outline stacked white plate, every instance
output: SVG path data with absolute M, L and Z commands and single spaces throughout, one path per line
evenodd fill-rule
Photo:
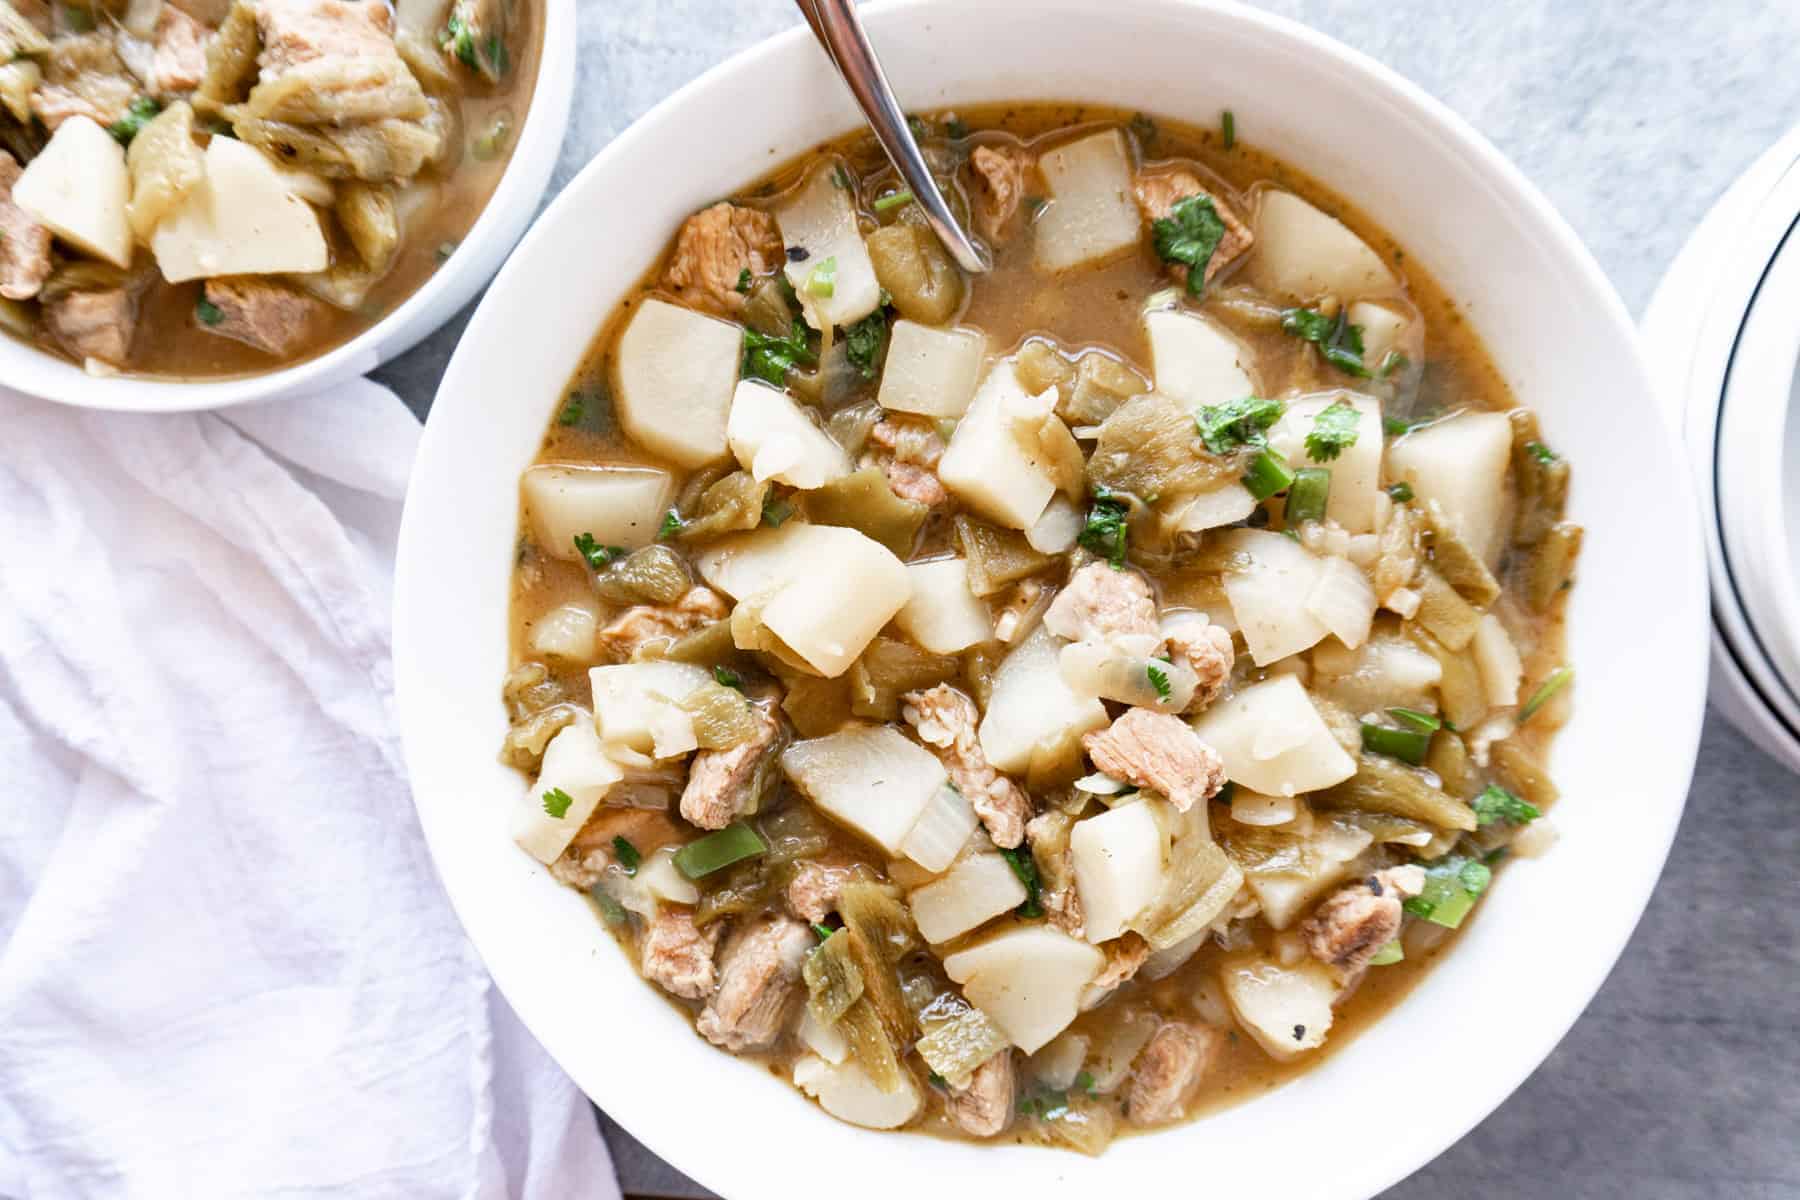
M 1758 160 L 1715 205 L 1665 276 L 1642 322 L 1646 354 L 1687 446 L 1701 505 L 1710 561 L 1713 620 L 1712 700 L 1728 718 L 1770 754 L 1800 773 L 1800 129 L 1796 129 Z

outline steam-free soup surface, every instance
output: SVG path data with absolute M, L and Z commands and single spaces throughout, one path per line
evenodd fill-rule
M 1570 702 L 1560 623 L 1581 531 L 1562 518 L 1569 473 L 1436 284 L 1371 219 L 1295 170 L 1222 133 L 1124 113 L 1035 104 L 920 119 L 940 188 L 993 251 L 995 270 L 976 279 L 957 271 L 874 146 L 861 137 L 825 145 L 730 199 L 679 219 L 671 248 L 596 338 L 523 481 L 505 759 L 530 777 L 514 836 L 560 880 L 586 892 L 639 969 L 726 1052 L 759 1057 L 842 1120 L 874 1128 L 1040 1142 L 1098 1154 L 1114 1136 L 1191 1118 L 1275 1086 L 1385 1014 L 1473 916 L 1508 856 L 1549 846 L 1547 747 Z

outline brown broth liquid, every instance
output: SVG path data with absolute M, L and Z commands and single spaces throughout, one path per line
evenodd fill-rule
M 1142 166 L 1178 165 L 1194 170 L 1241 214 L 1253 189 L 1272 185 L 1296 193 L 1350 226 L 1400 274 L 1425 330 L 1422 370 L 1388 415 L 1422 414 L 1457 409 L 1510 410 L 1518 404 L 1475 334 L 1427 270 L 1360 210 L 1303 173 L 1240 141 L 1227 150 L 1218 131 L 1094 106 L 1042 103 L 961 109 L 954 114 L 972 131 L 963 146 L 1011 139 L 1039 149 L 1068 140 L 1084 126 L 1113 124 L 1131 133 Z M 1133 364 L 1149 377 L 1149 354 L 1141 319 L 1145 298 L 1174 285 L 1146 238 L 1135 254 L 1094 268 L 1078 269 L 1048 280 L 1033 270 L 1028 233 L 997 249 L 994 270 L 974 285 L 955 323 L 984 330 L 990 355 L 1006 355 L 1034 334 L 1053 337 L 1068 355 L 1093 346 Z M 1415 921 L 1407 933 L 1405 961 L 1371 970 L 1339 1006 L 1326 1046 L 1286 1064 L 1273 1059 L 1238 1030 L 1186 1111 L 1189 1119 L 1258 1096 L 1317 1064 L 1399 1003 L 1458 935 Z M 639 463 L 685 473 L 624 440 L 605 411 L 612 347 L 641 296 L 673 298 L 660 284 L 665 255 L 597 334 L 567 391 L 585 398 L 589 416 L 573 428 L 552 421 L 537 461 L 546 463 Z M 1214 284 L 1199 310 L 1218 319 L 1250 347 L 1269 396 L 1342 385 L 1303 343 L 1278 329 L 1249 323 L 1226 302 L 1231 289 Z M 531 662 L 530 637 L 534 622 L 561 603 L 594 595 L 591 571 L 537 551 L 527 522 L 522 525 L 512 601 L 513 663 Z M 1216 976 L 1226 951 L 1210 943 L 1175 973 L 1159 982 L 1128 981 L 1106 1004 L 1077 1018 L 1073 1028 L 1101 1043 L 1121 1008 L 1194 1019 L 1194 994 Z M 762 208 L 827 155 L 839 158 L 857 179 L 868 228 L 870 199 L 896 187 L 895 174 L 870 137 L 856 133 L 818 146 L 742 190 L 733 202 Z M 1527 680 L 1540 679 L 1563 658 L 1560 611 L 1531 622 L 1519 642 Z M 908 1128 L 950 1137 L 963 1137 L 928 1092 L 924 1114 Z M 1530 749 L 1541 755 L 1560 720 L 1562 701 L 1520 735 Z M 883 865 L 859 839 L 840 833 L 831 853 L 835 861 Z M 572 702 L 590 701 L 585 667 L 552 671 Z M 797 1051 L 789 1039 L 765 1060 L 784 1081 Z M 1028 1120 L 1017 1119 L 1000 1140 L 1043 1142 Z M 920 558 L 942 545 L 943 533 L 936 516 L 921 536 Z M 1250 923 L 1257 947 L 1270 951 L 1273 930 L 1260 917 Z M 1155 581 L 1167 600 L 1183 583 L 1167 578 Z M 1213 805 L 1213 831 L 1230 820 L 1227 808 Z M 785 786 L 775 806 L 806 803 Z M 1137 1132 L 1119 1112 L 1118 1136 Z M 701 1005 L 672 999 L 692 1017 Z M 1103 1104 L 1123 1106 L 1123 1087 Z M 630 935 L 621 935 L 621 945 L 635 954 Z

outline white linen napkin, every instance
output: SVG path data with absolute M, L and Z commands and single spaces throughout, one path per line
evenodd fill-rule
M 80 412 L 0 392 L 0 869 L 0 1197 L 619 1197 L 610 1162 L 586 1102 L 499 998 L 456 923 L 421 839 L 393 729 L 388 600 L 400 503 L 420 426 L 389 391 L 361 380 L 321 396 L 208 415 L 147 416 Z

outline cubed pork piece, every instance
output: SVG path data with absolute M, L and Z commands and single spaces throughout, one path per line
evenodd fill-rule
M 33 113 L 52 133 L 69 117 L 84 116 L 107 128 L 125 117 L 139 86 L 118 54 L 111 34 L 93 33 L 57 39 L 44 59 L 42 80 L 30 99 Z
M 1135 185 L 1136 198 L 1147 222 L 1169 218 L 1176 204 L 1187 197 L 1205 196 L 1211 199 L 1225 231 L 1206 266 L 1203 281 L 1208 282 L 1240 258 L 1254 242 L 1253 232 L 1219 195 L 1206 189 L 1195 175 L 1185 169 L 1164 172 L 1140 174 Z M 1169 264 L 1171 276 L 1185 285 L 1189 269 L 1183 264 Z
M 378 60 L 397 56 L 392 36 L 391 11 L 387 5 L 362 3 L 358 0 L 259 0 L 255 8 L 262 49 L 258 57 L 261 81 L 270 82 L 289 69 L 321 59 Z
M 757 724 L 755 735 L 739 745 L 723 749 L 702 749 L 695 754 L 680 802 L 680 814 L 695 826 L 710 830 L 722 829 L 743 813 L 750 810 L 758 799 L 771 756 L 780 748 L 782 725 L 773 705 L 752 703 L 749 708 Z
M 1052 633 L 1071 640 L 1111 642 L 1123 637 L 1147 639 L 1152 649 L 1159 640 L 1156 603 L 1147 580 L 1135 570 L 1116 570 L 1105 562 L 1090 562 L 1077 571 L 1045 612 L 1044 623 Z
M 12 188 L 23 169 L 10 154 L 0 150 L 0 296 L 13 300 L 27 300 L 36 296 L 51 272 L 51 233 L 11 201 Z
M 293 353 L 311 337 L 326 313 L 322 302 L 269 280 L 248 276 L 212 278 L 204 281 L 203 296 L 214 312 L 203 311 L 196 319 L 204 330 L 242 342 L 272 356 L 285 357 Z M 217 320 L 210 319 L 216 312 Z
M 734 1052 L 766 1048 L 781 1036 L 804 990 L 799 986 L 803 959 L 816 940 L 807 924 L 779 916 L 759 918 L 734 930 L 720 957 L 718 988 L 696 1022 L 696 1028 L 708 1041 Z
M 1424 884 L 1424 871 L 1414 864 L 1387 868 L 1343 887 L 1325 899 L 1299 927 L 1312 956 L 1353 976 L 1360 973 L 1379 950 L 1399 935 L 1403 919 L 1403 900 L 1419 894 Z
M 970 163 L 975 183 L 977 224 L 980 231 L 991 243 L 1000 244 L 1007 240 L 1013 219 L 1018 212 L 1025 193 L 1025 175 L 1034 165 L 1031 155 L 1021 148 L 1006 144 L 979 145 L 971 152 Z
M 693 909 L 681 905 L 658 906 L 654 919 L 647 923 L 639 942 L 640 967 L 644 976 L 676 996 L 688 999 L 702 999 L 713 993 L 719 977 L 714 965 L 714 956 L 721 934 L 721 923 L 714 922 L 701 929 L 695 925 Z
M 1226 1045 L 1226 1032 L 1210 1025 L 1173 1021 L 1162 1024 L 1134 1061 L 1126 1098 L 1126 1116 L 1134 1124 L 1145 1126 L 1164 1124 L 1181 1118 L 1188 1100 Z
M 1014 849 L 1025 839 L 1025 824 L 1032 814 L 1031 800 L 1019 785 L 991 765 L 981 747 L 977 735 L 980 713 L 972 699 L 946 683 L 903 695 L 902 715 L 925 743 L 936 749 L 953 784 L 969 801 L 997 847 Z
M 748 292 L 738 290 L 746 270 L 753 279 L 774 272 L 786 261 L 783 243 L 774 218 L 766 212 L 721 201 L 689 217 L 679 230 L 674 251 L 663 282 L 682 301 L 693 307 L 733 317 L 743 312 Z
M 844 888 L 859 877 L 859 873 L 854 867 L 829 865 L 805 861 L 798 866 L 784 893 L 788 908 L 799 919 L 812 923 L 822 923 L 833 909 Z
M 1201 711 L 1215 699 L 1228 681 L 1235 657 L 1232 635 L 1221 626 L 1209 624 L 1196 629 L 1178 625 L 1167 633 L 1167 649 L 1173 660 L 1186 663 L 1194 672 L 1198 681 L 1194 694 L 1185 711 L 1191 714 Z
M 1226 780 L 1222 758 L 1185 723 L 1174 715 L 1134 707 L 1126 711 L 1107 729 L 1085 734 L 1082 743 L 1097 770 L 1161 794 L 1179 811 L 1185 811 L 1217 794 Z
M 128 362 L 139 316 L 139 292 L 130 283 L 102 290 L 66 292 L 42 303 L 43 324 L 55 341 L 77 359 L 92 359 L 116 367 L 124 366 Z
M 624 662 L 632 660 L 640 649 L 653 643 L 670 641 L 728 616 L 729 608 L 717 593 L 703 586 L 695 586 L 673 605 L 634 605 L 599 631 L 597 642 L 599 650 L 613 661 Z
M 152 87 L 158 96 L 171 97 L 192 91 L 198 87 L 206 69 L 206 46 L 209 35 L 206 27 L 185 12 L 171 4 L 163 3 L 153 32 Z
M 951 1090 L 946 1102 L 947 1113 L 959 1129 L 970 1136 L 983 1138 L 996 1136 L 1007 1128 L 1015 1108 L 1016 1069 L 1013 1050 L 1009 1048 L 995 1054 L 975 1069 L 966 1087 Z

